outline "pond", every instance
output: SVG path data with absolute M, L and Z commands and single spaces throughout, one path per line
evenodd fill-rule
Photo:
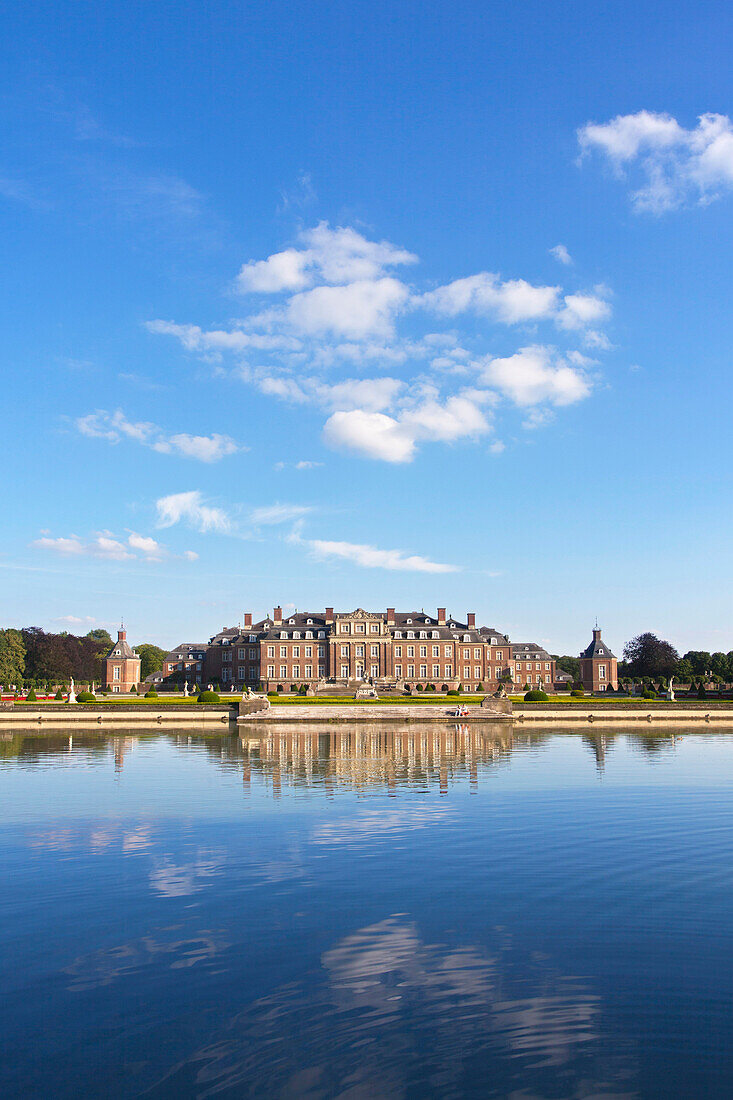
M 0 988 L 3 994 L 1 1095 L 5 1097 L 138 1097 L 419 1098 L 716 1097 L 733 1095 L 733 735 L 614 732 L 588 734 L 480 725 L 265 727 L 254 737 L 171 734 L 8 736 L 0 740 Z

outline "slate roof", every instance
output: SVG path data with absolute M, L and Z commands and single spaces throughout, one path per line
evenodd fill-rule
M 203 657 L 209 647 L 209 643 L 181 643 L 169 652 L 164 659 L 165 662 L 174 662 L 189 658 L 194 659 L 202 659 L 196 656 L 199 654 Z
M 139 659 L 138 655 L 132 648 L 126 640 L 119 640 L 113 644 L 112 648 L 107 655 L 107 658 L 116 658 Z
M 551 660 L 550 654 L 541 646 L 533 642 L 531 643 L 513 643 L 511 647 L 512 651 L 512 657 L 515 659 L 536 660 L 534 659 L 547 660 Z
M 591 658 L 598 657 L 615 658 L 615 656 L 605 642 L 601 638 L 601 631 L 597 629 L 593 631 L 593 639 L 589 646 L 580 654 L 581 658 Z

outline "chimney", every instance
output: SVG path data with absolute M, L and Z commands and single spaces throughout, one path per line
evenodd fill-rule
M 437 608 L 438 624 L 442 626 L 446 625 L 446 608 Z
M 597 627 L 593 631 L 593 640 L 598 642 L 601 638 L 601 629 Z
M 333 623 L 334 619 L 334 607 L 327 607 L 325 610 L 325 620 L 327 624 Z
M 121 642 L 126 640 L 126 631 L 123 629 L 119 629 L 118 632 L 118 641 Z
M 387 608 L 387 625 L 394 625 L 395 621 L 395 608 Z
M 273 620 L 275 625 L 282 625 L 282 607 L 275 607 L 273 613 Z
M 475 612 L 467 612 L 467 626 L 471 629 L 475 629 L 475 618 L 476 620 Z
M 248 628 L 252 626 L 252 613 L 244 613 L 244 627 Z

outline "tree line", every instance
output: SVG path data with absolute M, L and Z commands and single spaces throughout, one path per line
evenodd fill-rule
M 0 629 L 0 685 L 7 689 L 13 685 L 17 687 L 54 687 L 68 684 L 72 676 L 76 683 L 101 683 L 104 675 L 104 660 L 113 645 L 112 638 L 106 630 L 100 628 L 92 630 L 82 637 L 65 632 L 49 633 L 38 627 Z M 162 668 L 166 651 L 150 643 L 143 643 L 134 647 L 141 658 L 141 679 Z

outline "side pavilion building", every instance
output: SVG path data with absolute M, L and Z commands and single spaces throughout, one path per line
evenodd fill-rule
M 129 692 L 135 685 L 136 691 L 141 679 L 141 659 L 126 640 L 126 632 L 122 626 L 118 632 L 118 638 L 105 659 L 105 685 L 114 693 L 120 693 Z

